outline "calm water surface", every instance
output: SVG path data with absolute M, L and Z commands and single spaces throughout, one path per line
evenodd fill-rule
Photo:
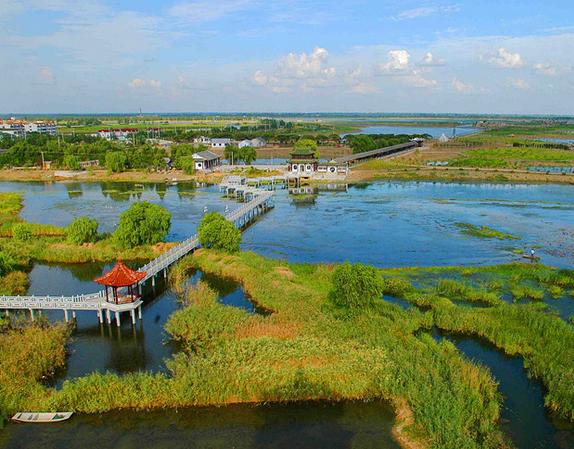
M 453 127 L 410 126 L 392 126 L 389 125 L 385 126 L 371 126 L 363 128 L 358 132 L 352 134 L 428 134 L 435 138 L 437 138 L 444 134 L 449 137 L 453 136 Z M 462 136 L 474 133 L 479 132 L 479 128 L 465 127 L 457 127 L 455 132 L 457 136 Z
M 39 425 L 11 425 L 5 430 L 0 432 L 0 445 L 6 449 L 35 448 L 82 449 L 91 447 L 131 449 L 176 449 L 187 448 L 210 449 L 295 449 L 313 449 L 318 448 L 341 449 L 361 448 L 378 449 L 400 449 L 391 437 L 393 414 L 391 408 L 381 402 L 366 403 L 344 403 L 336 404 L 314 403 L 264 406 L 230 406 L 222 408 L 201 408 L 188 410 L 153 412 L 118 412 L 98 416 L 76 415 L 68 422 L 61 424 Z

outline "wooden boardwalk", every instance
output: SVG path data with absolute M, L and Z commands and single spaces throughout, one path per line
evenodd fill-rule
M 69 310 L 75 318 L 75 311 L 97 311 L 100 322 L 104 321 L 111 322 L 111 313 L 115 314 L 117 325 L 120 326 L 120 312 L 130 312 L 133 323 L 136 319 L 136 310 L 141 320 L 141 311 L 142 301 L 138 300 L 132 303 L 118 304 L 107 302 L 104 290 L 93 293 L 70 296 L 0 296 L 0 309 L 6 310 L 7 315 L 9 310 L 29 310 L 31 318 L 35 317 L 34 310 L 63 310 L 65 321 L 69 320 Z M 142 284 L 150 279 L 154 287 L 156 276 L 162 275 L 167 278 L 167 268 L 200 246 L 197 234 L 193 235 L 137 270 L 146 272 L 146 277 L 142 280 Z M 250 200 L 236 209 L 225 214 L 225 218 L 241 229 L 251 222 L 255 217 L 264 213 L 272 207 L 273 192 L 259 189 L 250 188 L 249 196 Z

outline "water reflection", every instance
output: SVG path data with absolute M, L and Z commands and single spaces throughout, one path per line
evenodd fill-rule
M 348 449 L 352 448 L 399 449 L 399 445 L 391 437 L 393 414 L 389 406 L 381 402 L 355 403 L 301 403 L 284 405 L 251 406 L 245 405 L 210 408 L 186 409 L 175 411 L 139 412 L 123 411 L 96 416 L 76 415 L 67 423 L 44 425 L 25 424 L 9 425 L 0 436 L 0 445 L 4 449 L 48 447 L 83 448 L 92 446 L 143 449 L 202 448 L 272 449 L 313 448 Z

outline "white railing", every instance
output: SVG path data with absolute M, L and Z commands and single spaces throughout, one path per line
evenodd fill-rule
M 94 293 L 69 296 L 53 296 L 47 295 L 37 296 L 33 295 L 25 296 L 0 296 L 0 309 L 41 309 L 100 310 L 106 308 L 105 290 Z M 197 234 L 195 234 L 163 254 L 144 265 L 138 271 L 147 272 L 142 282 L 151 278 L 187 254 L 200 246 Z M 273 192 L 250 188 L 243 191 L 253 195 L 253 199 L 235 210 L 224 215 L 227 220 L 234 223 L 247 215 L 256 208 L 265 203 L 274 195 Z

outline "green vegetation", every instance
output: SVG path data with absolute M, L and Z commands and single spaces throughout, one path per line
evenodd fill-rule
M 231 253 L 239 251 L 241 240 L 241 231 L 235 227 L 232 223 L 226 220 L 221 214 L 215 212 L 211 212 L 204 215 L 198 227 L 198 235 L 200 244 L 207 248 L 211 248 L 225 251 Z
M 317 142 L 312 139 L 304 138 L 297 141 L 294 145 L 293 149 L 293 153 L 300 154 L 311 154 L 315 156 L 315 157 L 319 157 L 318 150 Z
M 430 138 L 430 136 L 425 134 L 421 135 L 414 135 L 398 134 L 400 135 L 388 134 L 368 135 L 364 134 L 346 135 L 347 144 L 352 148 L 354 154 L 360 153 L 372 150 L 409 142 L 412 138 Z
M 195 172 L 195 161 L 192 156 L 184 156 L 179 158 L 179 163 L 180 167 L 184 172 L 187 175 L 193 175 Z
M 67 237 L 67 241 L 74 244 L 79 245 L 86 243 L 92 243 L 96 241 L 98 236 L 98 222 L 94 219 L 87 217 L 78 217 L 73 220 L 66 230 Z
M 456 223 L 456 226 L 465 234 L 476 237 L 483 238 L 494 238 L 500 240 L 519 240 L 520 238 L 511 234 L 502 232 L 492 228 L 485 225 L 481 226 L 478 226 L 467 223 Z
M 137 246 L 153 244 L 160 242 L 167 236 L 171 223 L 171 218 L 169 212 L 161 206 L 144 201 L 133 203 L 127 211 L 123 212 L 120 216 L 119 224 L 113 236 L 115 241 L 121 246 L 125 248 L 132 248 Z
M 533 164 L 533 162 L 549 164 L 565 164 L 572 165 L 574 162 L 574 152 L 566 150 L 539 148 L 532 146 L 526 147 L 514 147 L 489 149 L 478 149 L 467 151 L 461 156 L 450 161 L 448 165 L 456 167 L 500 168 L 510 168 L 519 169 Z
M 139 409 L 247 402 L 329 399 L 333 400 L 382 398 L 392 401 L 400 415 L 414 418 L 402 431 L 402 436 L 430 448 L 501 448 L 505 444 L 498 428 L 501 398 L 494 380 L 487 370 L 464 359 L 449 341 L 436 342 L 423 331 L 434 325 L 446 331 L 481 336 L 510 354 L 523 356 L 529 372 L 543 381 L 548 391 L 545 402 L 550 409 L 574 421 L 574 327 L 556 316 L 547 313 L 543 304 L 507 304 L 500 300 L 482 301 L 486 306 L 470 308 L 450 301 L 469 301 L 485 292 L 507 292 L 511 286 L 534 282 L 540 288 L 558 287 L 574 289 L 574 271 L 522 264 L 487 267 L 376 270 L 366 267 L 289 264 L 248 253 L 233 254 L 201 249 L 181 262 L 171 273 L 185 307 L 171 316 L 165 328 L 183 350 L 167 362 L 172 375 L 138 373 L 128 375 L 94 374 L 66 382 L 59 391 L 42 387 L 34 373 L 30 382 L 20 386 L 2 377 L 2 409 L 9 413 L 23 406 L 31 410 L 61 409 L 92 412 L 129 407 Z M 218 304 L 215 293 L 205 285 L 185 288 L 186 272 L 194 269 L 239 281 L 254 303 L 272 312 L 269 316 L 251 315 L 243 310 Z M 332 292 L 350 291 L 351 301 L 343 299 L 345 306 L 358 304 L 353 313 L 342 316 L 338 307 L 332 307 Z M 423 307 L 404 310 L 379 298 L 382 291 Z M 49 372 L 60 362 L 56 356 L 45 360 L 44 371 Z M 53 337 L 57 344 L 45 356 L 63 351 L 65 341 Z M 10 365 L 0 365 L 1 375 L 10 376 Z M 19 369 L 28 370 L 29 359 L 22 358 Z M 358 294 L 361 290 L 371 295 L 369 301 Z M 15 339 L 13 351 L 24 342 Z M 213 216 L 208 222 L 221 221 Z
M 229 162 L 237 166 L 240 162 L 244 162 L 247 166 L 257 159 L 257 153 L 255 148 L 251 146 L 247 146 L 240 148 L 234 145 L 226 145 L 224 152 L 224 158 Z
M 372 306 L 376 301 L 380 300 L 383 290 L 383 286 L 376 269 L 367 265 L 346 263 L 337 267 L 334 271 L 332 280 L 333 288 L 330 294 L 331 300 L 335 306 L 344 310 L 348 313 L 356 313 Z
M 106 154 L 105 163 L 107 169 L 111 172 L 117 173 L 125 171 L 127 167 L 127 156 L 123 152 L 119 151 L 113 151 L 115 152 L 110 152 Z
M 14 270 L 16 264 L 15 263 L 14 259 L 9 255 L 4 252 L 0 251 L 0 277 L 7 275 L 10 272 Z
M 12 226 L 12 235 L 14 239 L 20 242 L 24 242 L 30 240 L 32 237 L 32 229 L 30 225 L 26 223 L 17 223 Z

